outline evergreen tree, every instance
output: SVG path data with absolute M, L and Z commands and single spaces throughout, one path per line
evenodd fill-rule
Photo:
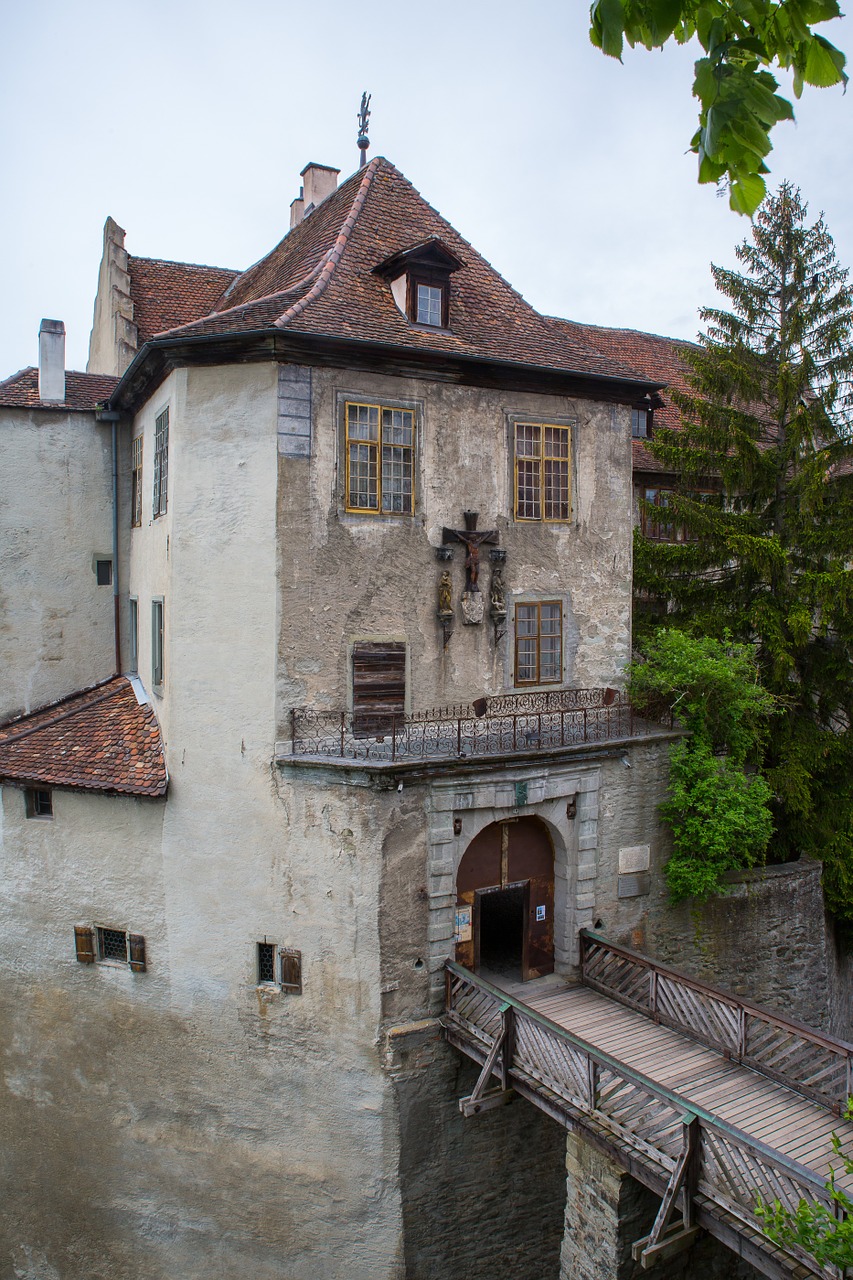
M 853 295 L 822 217 L 811 226 L 799 192 L 786 184 L 759 211 L 750 238 L 736 250 L 742 273 L 712 267 L 716 287 L 730 301 L 731 310 L 708 308 L 700 313 L 706 328 L 696 348 L 684 350 L 690 391 L 673 395 L 683 417 L 681 430 L 658 433 L 649 448 L 677 478 L 664 516 L 677 541 L 652 541 L 638 533 L 635 550 L 635 586 L 668 604 L 668 623 L 711 636 L 731 635 L 756 647 L 762 682 L 780 705 L 763 770 L 775 794 L 773 855 L 779 862 L 805 854 L 825 859 L 827 899 L 838 916 L 853 924 L 853 474 Z M 660 521 L 660 508 L 646 509 Z

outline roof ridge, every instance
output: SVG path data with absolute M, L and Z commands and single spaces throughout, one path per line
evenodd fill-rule
M 282 328 L 299 314 L 325 290 L 346 247 L 352 230 L 364 204 L 373 179 L 381 161 L 381 157 L 375 157 L 367 165 L 348 215 L 343 223 L 333 246 L 318 263 L 319 271 L 312 287 L 307 294 L 296 302 L 274 321 L 275 326 Z
M 642 337 L 649 337 L 679 345 L 695 346 L 700 345 L 693 339 L 679 338 L 650 331 L 627 327 L 605 325 L 574 320 L 564 317 L 552 315 L 546 315 L 546 320 L 569 325 L 584 329 L 594 329 L 605 333 L 626 334 L 632 334 Z
M 74 698 L 82 698 L 86 693 L 113 683 L 114 688 L 108 688 L 97 697 L 92 699 L 81 706 L 67 709 L 54 716 L 49 717 L 37 725 L 29 725 L 19 731 L 0 738 L 0 746 L 7 746 L 72 717 L 84 709 L 88 710 L 117 695 L 122 689 L 121 681 L 127 681 L 125 676 L 114 677 L 100 685 L 93 686 L 90 690 L 79 691 L 56 704 L 50 704 L 39 710 L 28 713 L 20 720 L 29 720 L 49 710 L 51 705 L 59 706 L 70 701 Z
M 29 711 L 13 716 L 9 719 L 0 723 L 0 732 L 19 721 L 45 712 L 51 709 L 60 707 L 73 699 L 81 697 L 98 689 L 103 688 L 114 681 L 124 678 L 122 674 L 115 674 L 105 679 L 98 681 L 93 684 L 43 704 Z
M 174 266 L 202 270 L 226 272 L 238 275 L 242 274 L 241 269 L 221 267 L 211 264 L 185 262 L 179 260 L 163 259 L 128 253 L 128 260 L 139 262 L 155 263 L 159 265 Z

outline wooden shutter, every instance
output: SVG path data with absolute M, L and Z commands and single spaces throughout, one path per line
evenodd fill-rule
M 145 940 L 144 936 L 130 933 L 128 938 L 129 942 L 129 963 L 130 969 L 134 972 L 142 972 L 146 971 L 146 959 Z
M 302 972 L 301 951 L 289 948 L 280 948 L 281 984 L 282 990 L 294 993 L 302 993 Z
M 94 930 L 90 927 L 75 926 L 74 931 L 75 935 L 76 957 L 78 963 L 93 964 L 95 959 L 94 946 Z
M 405 644 L 400 642 L 365 643 L 353 646 L 353 732 L 361 736 L 380 735 L 391 731 L 395 717 L 402 718 L 405 710 Z

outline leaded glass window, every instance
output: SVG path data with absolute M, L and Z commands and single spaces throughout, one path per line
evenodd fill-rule
M 413 410 L 392 408 L 375 405 L 348 403 L 346 407 L 346 507 L 350 511 L 412 515 L 414 501 L 414 469 L 415 415 Z
M 559 600 L 517 604 L 515 615 L 515 668 L 517 685 L 530 684 L 559 683 L 562 679 L 562 606 Z
M 568 522 L 571 514 L 571 427 L 532 423 L 517 423 L 515 427 L 515 519 L 556 522 Z

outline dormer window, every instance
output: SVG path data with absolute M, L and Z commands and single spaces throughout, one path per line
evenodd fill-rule
M 375 272 L 387 280 L 394 300 L 399 310 L 412 324 L 432 328 L 449 328 L 451 275 L 464 264 L 436 237 L 419 245 L 394 255 L 375 268 Z

